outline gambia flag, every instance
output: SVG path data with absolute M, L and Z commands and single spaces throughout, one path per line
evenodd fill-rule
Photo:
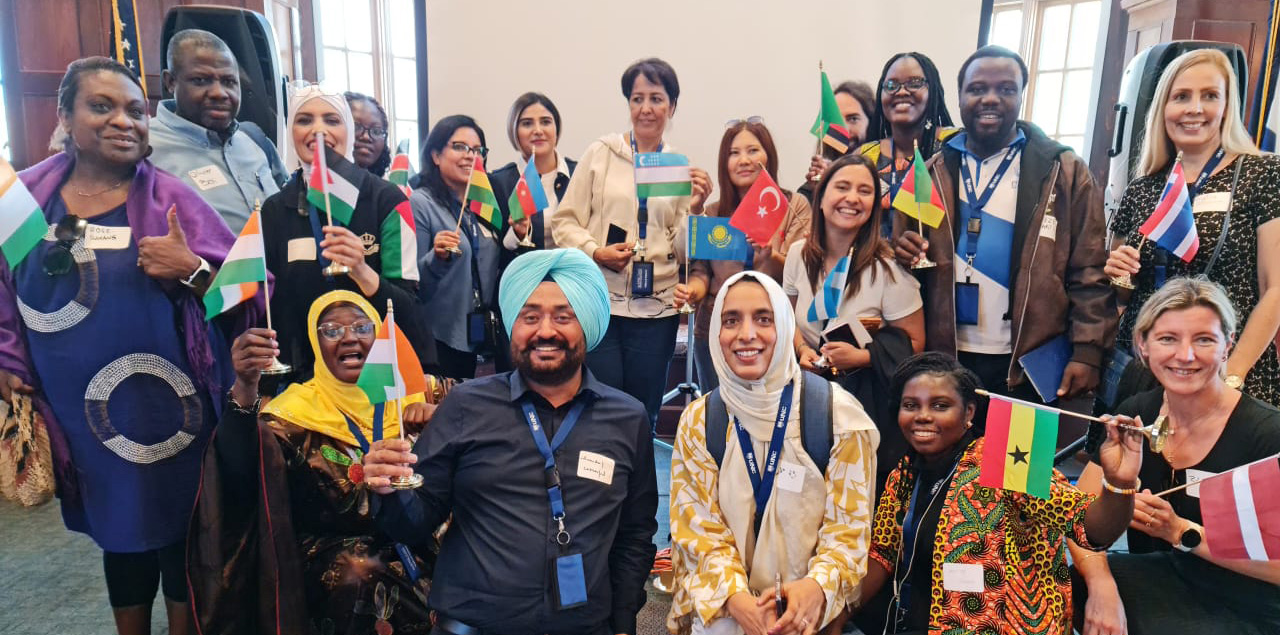
M 851 135 L 844 126 L 844 119 L 826 73 L 822 70 L 821 74 L 820 101 L 820 111 L 810 131 L 811 134 L 818 138 L 825 144 L 833 148 L 842 154 L 847 152 Z
M 692 192 L 689 159 L 682 154 L 655 152 L 657 153 L 638 153 L 635 157 L 635 178 L 637 189 L 637 197 L 642 200 L 652 197 L 689 196 Z
M 15 268 L 42 239 L 49 228 L 41 209 L 24 184 L 20 181 L 16 172 L 8 162 L 0 157 L 0 250 L 10 269 Z
M 208 320 L 255 296 L 258 290 L 258 283 L 267 281 L 267 272 L 263 237 L 261 231 L 259 211 L 255 209 L 251 214 L 241 232 L 231 248 L 203 298 Z
M 550 206 L 534 161 L 532 157 L 526 164 L 514 189 L 508 201 L 508 216 L 510 222 L 515 222 L 532 216 Z
M 395 325 L 393 308 L 389 299 L 386 318 L 371 347 L 356 384 L 368 397 L 373 405 L 416 394 L 423 393 L 427 390 L 427 380 L 416 356 L 406 337 Z
M 318 142 L 316 147 L 324 147 L 324 159 L 319 152 L 313 154 L 312 169 L 307 192 L 307 200 L 320 211 L 330 214 L 334 220 L 344 225 L 349 224 L 359 195 L 357 184 L 361 179 L 361 169 L 331 149 Z
M 381 240 L 381 274 L 389 279 L 419 280 L 419 272 L 417 264 L 417 246 L 413 214 L 410 202 L 405 200 L 397 204 L 393 210 L 384 219 L 380 228 Z
M 410 139 L 405 139 L 400 141 L 395 154 L 392 159 L 386 178 L 390 182 L 398 186 L 407 197 L 411 194 L 411 189 L 408 184 L 411 169 L 409 153 Z
M 502 223 L 498 208 L 498 201 L 491 185 L 480 156 L 475 156 L 464 201 L 464 206 L 495 228 L 500 228 Z
M 917 146 L 914 156 L 913 165 L 907 172 L 897 192 L 893 194 L 893 207 L 933 228 L 939 227 L 944 216 L 943 204 L 939 194 L 934 186 L 922 156 Z
M 1044 499 L 1049 499 L 1059 420 L 1059 413 L 1036 407 L 1028 403 L 1009 401 L 997 395 L 991 395 L 986 422 L 986 436 L 979 478 L 979 485 L 1023 492 Z

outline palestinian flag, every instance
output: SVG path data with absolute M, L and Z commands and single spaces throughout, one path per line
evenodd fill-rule
M 638 153 L 635 157 L 635 179 L 637 190 L 637 197 L 642 200 L 653 197 L 688 196 L 692 193 L 689 159 L 684 155 L 673 153 L 658 152 L 660 153 Z
M 1009 401 L 997 395 L 991 395 L 986 421 L 986 435 L 979 477 L 979 485 L 1022 492 L 1044 499 L 1049 499 L 1059 420 L 1058 412 L 1041 409 L 1026 403 Z
M 414 221 L 411 204 L 406 200 L 400 202 L 384 219 L 380 228 L 381 240 L 381 274 L 389 279 L 419 280 L 419 272 L 417 264 L 417 246 Z
M 255 209 L 251 214 L 241 232 L 231 248 L 203 298 L 207 321 L 255 296 L 258 291 L 258 283 L 267 281 L 267 272 L 263 236 L 261 230 L 259 212 Z
M 427 380 L 416 356 L 405 335 L 396 328 L 393 309 L 389 303 L 386 318 L 371 347 L 356 384 L 368 397 L 373 405 L 416 394 L 424 393 L 427 389 Z
M 464 206 L 495 228 L 500 228 L 503 224 L 498 210 L 499 205 L 480 156 L 475 156 L 474 162 L 464 201 Z
M 39 205 L 19 178 L 16 172 L 8 162 L 0 157 L 0 253 L 8 264 L 10 269 L 15 268 L 42 239 L 48 230 L 48 224 Z
M 328 147 L 317 142 L 317 147 L 324 147 L 323 160 L 320 152 L 314 153 L 312 168 L 307 194 L 307 200 L 320 211 L 331 215 L 334 221 L 346 226 L 350 222 L 359 194 L 357 186 L 361 179 L 361 169 Z
M 405 139 L 400 141 L 395 154 L 392 159 L 386 178 L 390 182 L 398 186 L 407 197 L 411 194 L 411 189 L 408 184 L 411 169 L 409 153 L 410 139 Z
M 844 126 L 844 119 L 826 73 L 822 70 L 821 74 L 820 103 L 820 111 L 810 131 L 812 135 L 822 140 L 824 144 L 828 145 L 842 154 L 847 152 L 851 136 L 849 132 Z
M 916 148 L 912 167 L 907 172 L 892 201 L 893 207 L 933 228 L 939 227 L 945 215 L 941 198 L 934 185 L 918 148 Z

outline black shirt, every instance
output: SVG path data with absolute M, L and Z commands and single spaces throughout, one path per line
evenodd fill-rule
M 453 520 L 440 549 L 428 604 L 443 615 L 481 629 L 501 633 L 615 633 L 635 634 L 635 616 L 646 600 L 644 584 L 653 563 L 657 494 L 650 423 L 643 406 L 633 398 L 596 380 L 586 369 L 581 389 L 574 399 L 556 409 L 525 385 L 517 371 L 468 381 L 454 388 L 440 405 L 414 449 L 419 459 L 415 468 L 425 479 L 421 489 L 380 497 L 375 515 L 380 526 L 396 540 L 412 545 L 427 542 L 435 528 L 452 513 Z M 553 594 L 554 559 L 560 554 L 545 485 L 543 462 L 519 403 L 530 398 L 549 441 L 577 401 L 588 400 L 580 419 L 555 455 L 562 486 L 571 549 L 583 554 L 588 600 L 586 606 L 557 612 Z M 583 451 L 599 454 L 615 461 L 610 484 L 579 476 L 578 461 Z

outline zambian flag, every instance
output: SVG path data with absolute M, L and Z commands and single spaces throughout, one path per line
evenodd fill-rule
M 19 178 L 16 172 L 8 162 L 0 157 L 0 250 L 10 269 L 14 269 L 43 238 L 49 228 L 39 205 Z
M 324 147 L 324 154 L 314 153 L 312 168 L 306 199 L 321 212 L 331 214 L 332 218 L 343 225 L 349 225 L 359 194 L 357 184 L 361 179 L 361 169 L 328 147 L 317 142 L 317 147 Z
M 1059 417 L 1057 412 L 1039 408 L 1024 402 L 1014 402 L 991 394 L 986 421 L 986 436 L 979 478 L 979 485 L 1023 492 L 1044 499 L 1049 499 L 1058 429 Z
M 850 135 L 844 125 L 844 119 L 826 73 L 822 70 L 821 75 L 820 104 L 820 111 L 810 131 L 811 134 L 818 138 L 825 144 L 833 148 L 842 154 L 847 152 Z
M 419 280 L 419 272 L 417 264 L 417 244 L 412 210 L 410 202 L 404 199 L 384 219 L 380 228 L 381 240 L 381 274 L 389 279 Z
M 933 228 L 939 227 L 945 215 L 941 198 L 934 186 L 922 156 L 916 147 L 912 167 L 907 172 L 897 192 L 893 194 L 893 207 Z
M 412 193 L 408 183 L 411 170 L 409 153 L 410 139 L 403 139 L 399 143 L 395 154 L 392 159 L 386 179 L 400 188 L 407 198 Z
M 474 162 L 465 196 L 464 206 L 484 220 L 494 228 L 501 228 L 502 224 L 501 216 L 498 210 L 498 202 L 484 167 L 481 157 L 475 156 Z
M 426 392 L 427 380 L 416 356 L 406 337 L 395 325 L 393 308 L 389 304 L 387 315 L 371 347 L 356 384 L 368 397 L 372 405 Z
M 255 296 L 260 282 L 265 282 L 267 278 L 264 244 L 261 229 L 259 212 L 255 209 L 251 214 L 241 232 L 228 253 L 222 265 L 203 298 L 208 320 Z

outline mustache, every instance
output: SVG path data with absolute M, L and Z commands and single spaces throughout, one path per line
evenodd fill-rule
M 531 340 L 524 348 L 524 350 L 530 351 L 538 347 L 547 346 L 552 346 L 563 349 L 568 349 L 569 345 L 567 341 L 561 338 L 544 338 Z

